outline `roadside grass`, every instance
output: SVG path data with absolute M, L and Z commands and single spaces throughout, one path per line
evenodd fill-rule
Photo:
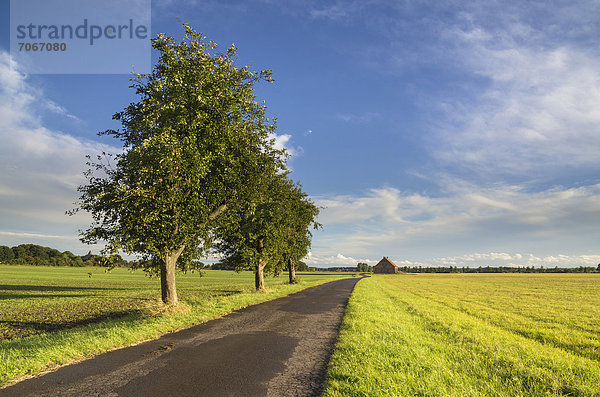
M 573 274 L 563 275 L 551 274 L 431 275 L 404 275 L 376 276 L 361 280 L 355 287 L 348 306 L 337 345 L 330 364 L 324 396 L 600 396 L 600 277 L 594 274 L 586 275 Z
M 353 275 L 337 273 L 299 273 L 301 280 L 300 284 L 287 285 L 285 275 L 267 279 L 267 293 L 254 292 L 254 276 L 252 272 L 204 271 L 202 277 L 197 273 L 177 274 L 177 285 L 180 305 L 172 311 L 160 303 L 160 280 L 147 278 L 143 272 L 117 268 L 107 274 L 103 268 L 85 268 L 14 266 L 0 265 L 0 387 L 25 375 L 33 375 L 53 367 L 77 361 L 113 349 L 156 338 L 164 334 L 209 320 L 246 306 L 277 298 L 309 287 Z

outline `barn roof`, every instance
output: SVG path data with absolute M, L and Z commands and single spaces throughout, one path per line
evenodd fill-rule
M 381 265 L 385 266 L 386 264 L 390 264 L 395 267 L 397 268 L 397 265 L 393 263 L 390 259 L 384 256 L 383 259 L 378 262 L 376 266 Z

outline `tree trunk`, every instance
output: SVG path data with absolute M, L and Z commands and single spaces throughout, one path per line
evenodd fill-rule
M 259 263 L 255 271 L 255 283 L 256 291 L 263 291 L 265 290 L 264 277 L 264 269 L 266 265 L 263 260 L 259 260 Z
M 165 256 L 165 257 L 161 262 L 161 286 L 162 300 L 166 305 L 175 306 L 178 304 L 178 300 L 176 288 L 175 276 L 176 264 L 177 260 L 183 251 L 184 245 L 177 250 L 169 251 Z
M 295 268 L 294 264 L 291 258 L 288 258 L 288 263 L 289 279 L 289 283 L 292 284 L 296 283 L 296 279 Z
M 264 269 L 266 264 L 262 258 L 257 261 L 258 262 L 257 266 L 255 270 L 255 285 L 256 291 L 265 291 L 264 278 Z M 264 251 L 264 238 L 259 238 L 257 244 L 257 250 L 259 254 L 259 259 Z

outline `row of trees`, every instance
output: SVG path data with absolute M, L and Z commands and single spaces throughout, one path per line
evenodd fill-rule
M 106 254 L 113 254 L 120 250 L 145 257 L 138 265 L 148 271 L 160 274 L 163 302 L 177 305 L 175 269 L 188 270 L 201 266 L 196 258 L 217 253 L 223 257 L 221 265 L 239 269 L 255 270 L 256 290 L 264 290 L 264 273 L 278 273 L 287 268 L 294 283 L 295 263 L 305 256 L 310 246 L 311 228 L 320 226 L 315 220 L 319 210 L 297 184 L 290 179 L 285 151 L 274 146 L 275 122 L 266 116 L 266 106 L 255 99 L 254 85 L 260 81 L 273 82 L 270 70 L 251 72 L 247 66 L 236 67 L 236 48 L 232 45 L 225 54 L 216 53 L 216 45 L 184 23 L 185 37 L 181 42 L 162 34 L 151 40 L 153 48 L 159 52 L 159 60 L 150 75 L 136 74 L 131 83 L 140 99 L 113 116 L 123 127 L 119 130 L 108 130 L 102 133 L 121 140 L 125 151 L 115 155 L 104 153 L 88 163 L 87 184 L 79 187 L 81 194 L 76 212 L 81 209 L 91 213 L 94 223 L 80 234 L 82 241 L 88 243 L 106 242 Z
M 95 255 L 90 252 L 88 254 L 80 256 L 74 254 L 69 251 L 62 252 L 52 248 L 31 244 L 24 244 L 13 247 L 0 246 L 0 263 L 4 264 L 23 265 L 60 266 L 70 266 L 74 267 L 93 266 L 108 266 L 112 267 L 119 266 L 127 266 L 128 262 L 124 260 L 118 255 L 113 255 L 109 257 L 99 255 Z

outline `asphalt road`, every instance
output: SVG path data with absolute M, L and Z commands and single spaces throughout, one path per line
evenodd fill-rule
M 239 397 L 266 396 L 317 396 L 321 393 L 328 362 L 336 340 L 345 308 L 352 290 L 359 278 L 334 281 L 268 302 L 248 307 L 225 316 L 179 332 L 168 334 L 156 340 L 106 353 L 76 364 L 63 367 L 54 372 L 23 381 L 0 391 L 0 396 L 231 396 Z

